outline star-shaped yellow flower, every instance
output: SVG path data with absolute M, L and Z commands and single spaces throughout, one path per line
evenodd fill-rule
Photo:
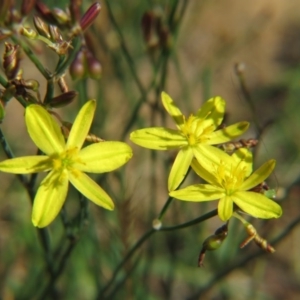
M 250 190 L 265 180 L 271 173 L 275 166 L 275 160 L 269 160 L 258 169 L 252 173 L 252 154 L 248 149 L 242 148 L 235 152 L 231 157 L 220 150 L 219 163 L 214 163 L 203 165 L 194 160 L 192 163 L 193 168 L 199 176 L 210 184 L 195 184 L 179 190 L 171 192 L 170 196 L 181 200 L 198 202 L 216 200 L 220 199 L 218 206 L 218 214 L 221 220 L 226 221 L 232 216 L 234 207 L 233 206 L 234 202 L 239 209 L 255 217 L 264 219 L 281 217 L 282 211 L 281 207 L 275 202 L 271 200 L 264 195 Z
M 101 142 L 93 144 L 81 149 L 88 133 L 92 122 L 96 106 L 95 100 L 90 100 L 81 108 L 71 129 L 67 142 L 61 132 L 59 125 L 55 122 L 50 114 L 42 107 L 36 104 L 30 105 L 26 108 L 25 118 L 27 129 L 31 138 L 37 146 L 45 155 L 23 157 L 6 160 L 0 163 L 0 171 L 18 174 L 26 174 L 46 171 L 50 171 L 49 173 L 41 183 L 36 194 L 33 205 L 32 220 L 33 224 L 38 227 L 45 227 L 53 221 L 61 209 L 67 196 L 69 182 L 87 198 L 96 204 L 110 210 L 114 208 L 112 200 L 102 188 L 88 176 L 83 172 L 99 173 L 108 172 L 118 168 L 127 162 L 132 156 L 132 150 L 127 144 L 120 142 Z
M 179 148 L 180 150 L 173 164 L 168 180 L 168 187 L 169 191 L 175 190 L 180 184 L 185 177 L 192 160 L 194 156 L 201 164 L 203 160 L 217 161 L 217 156 L 219 152 L 213 145 L 224 143 L 229 141 L 241 135 L 249 128 L 249 122 L 240 122 L 222 129 L 215 130 L 222 122 L 225 110 L 225 101 L 220 97 L 215 97 L 210 99 L 199 109 L 195 115 L 190 115 L 187 119 L 182 113 L 167 93 L 162 92 L 162 102 L 166 110 L 176 123 L 177 130 L 161 127 L 146 128 L 132 132 L 130 138 L 133 142 L 143 147 L 158 150 L 167 150 Z

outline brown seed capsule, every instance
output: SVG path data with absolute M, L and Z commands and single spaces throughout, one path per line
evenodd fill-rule
M 62 93 L 65 93 L 69 91 L 69 89 L 66 82 L 65 78 L 63 76 L 58 79 L 58 84 L 60 89 Z

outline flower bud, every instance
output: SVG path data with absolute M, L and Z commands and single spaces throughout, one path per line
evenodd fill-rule
M 51 37 L 48 26 L 40 17 L 36 16 L 33 17 L 33 22 L 36 29 L 40 35 L 47 38 L 48 39 L 52 38 Z
M 55 18 L 59 24 L 63 25 L 68 24 L 69 24 L 71 20 L 69 15 L 66 12 L 59 8 L 53 8 L 52 13 Z
M 37 92 L 39 88 L 39 83 L 38 81 L 33 79 L 28 79 L 30 80 L 27 80 L 23 82 L 23 86 L 27 89 L 33 90 L 33 91 Z
M 51 99 L 47 104 L 52 107 L 54 108 L 63 107 L 71 103 L 78 94 L 76 91 L 69 91 Z
M 82 31 L 86 30 L 94 21 L 100 12 L 101 11 L 101 7 L 100 3 L 96 2 L 95 3 L 91 5 L 83 16 L 80 21 L 80 25 L 82 29 Z
M 5 43 L 5 50 L 3 58 L 3 66 L 5 73 L 5 74 L 9 80 L 11 80 L 15 78 L 19 71 L 19 61 L 20 63 L 19 55 L 18 51 L 19 47 L 18 45 L 14 45 L 7 43 Z
M 148 48 L 152 48 L 157 46 L 159 42 L 159 38 L 157 33 L 156 31 L 157 17 L 154 13 L 153 11 L 149 11 L 145 12 L 142 18 L 141 25 L 144 41 L 145 41 Z
M 82 2 L 82 0 L 71 0 L 70 2 L 70 6 L 69 6 L 72 22 L 73 24 L 80 20 L 80 9 Z
M 63 41 L 63 38 L 57 26 L 51 25 L 49 25 L 49 29 L 51 40 L 54 42 L 58 42 Z
M 76 55 L 75 58 L 71 64 L 69 70 L 71 76 L 73 80 L 84 78 L 86 74 L 85 57 L 83 49 L 80 49 Z
M 31 11 L 35 5 L 36 0 L 24 0 L 22 1 L 21 12 L 22 16 L 27 16 Z
M 53 15 L 51 11 L 48 7 L 48 6 L 43 3 L 43 2 L 38 0 L 35 5 L 35 8 L 42 17 L 44 19 L 49 23 L 54 24 L 58 23 L 56 21 L 56 20 Z
M 87 67 L 89 76 L 93 79 L 98 79 L 101 77 L 102 73 L 102 67 L 100 63 L 93 55 L 90 51 L 87 51 L 86 53 Z

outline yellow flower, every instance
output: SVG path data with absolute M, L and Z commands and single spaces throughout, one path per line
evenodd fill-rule
M 211 161 L 216 161 L 219 151 L 216 147 L 210 146 L 227 142 L 241 135 L 249 128 L 249 122 L 240 122 L 222 129 L 215 130 L 221 123 L 223 119 L 225 108 L 225 101 L 220 97 L 215 97 L 210 99 L 199 109 L 195 115 L 190 115 L 187 119 L 182 113 L 169 96 L 164 91 L 162 94 L 162 102 L 166 110 L 176 123 L 177 130 L 161 127 L 146 128 L 132 132 L 130 138 L 133 142 L 143 147 L 158 150 L 167 150 L 179 148 L 180 150 L 173 164 L 168 180 L 168 187 L 169 191 L 175 190 L 180 184 L 185 177 L 192 160 L 195 156 L 199 163 L 207 159 Z
M 68 189 L 69 180 L 73 186 L 87 198 L 96 204 L 110 210 L 114 208 L 112 200 L 102 188 L 88 176 L 83 172 L 99 173 L 108 172 L 118 168 L 127 162 L 132 156 L 132 150 L 127 144 L 120 142 L 101 142 L 93 144 L 81 149 L 88 133 L 92 122 L 96 106 L 95 100 L 90 100 L 83 106 L 78 114 L 70 132 L 67 142 L 65 140 L 61 132 L 59 125 L 55 122 L 50 114 L 41 106 L 33 104 L 26 108 L 25 118 L 27 129 L 31 138 L 37 146 L 45 155 L 23 157 L 6 160 L 0 163 L 0 171 L 18 174 L 26 174 L 46 171 L 50 171 L 49 173 L 41 183 L 36 194 L 33 205 L 32 220 L 33 224 L 38 227 L 44 227 L 51 223 L 58 214 L 62 207 L 66 198 Z
M 192 161 L 192 167 L 200 177 L 210 184 L 195 184 L 179 190 L 171 192 L 170 196 L 181 200 L 198 202 L 215 200 L 220 199 L 218 206 L 218 214 L 221 220 L 226 221 L 232 216 L 235 203 L 238 208 L 254 217 L 266 219 L 271 218 L 277 218 L 281 216 L 282 210 L 279 205 L 262 194 L 250 190 L 265 180 L 271 173 L 275 166 L 275 160 L 269 160 L 258 169 L 252 173 L 252 154 L 248 149 L 242 148 L 235 152 L 231 157 L 223 152 L 220 156 L 218 164 L 213 163 L 204 165 L 200 165 L 197 161 Z

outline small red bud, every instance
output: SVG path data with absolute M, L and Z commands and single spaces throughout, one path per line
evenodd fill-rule
M 80 49 L 76 55 L 75 58 L 71 64 L 69 70 L 71 76 L 73 80 L 81 79 L 81 78 L 85 77 L 86 73 L 87 73 L 85 63 L 85 55 L 83 49 Z
M 101 77 L 102 73 L 102 67 L 99 61 L 94 57 L 90 51 L 87 51 L 86 55 L 88 72 L 90 77 L 93 79 L 98 79 Z
M 83 16 L 80 21 L 80 25 L 83 31 L 87 29 L 94 21 L 100 12 L 101 11 L 101 7 L 100 3 L 96 2 L 97 3 L 92 4 Z

